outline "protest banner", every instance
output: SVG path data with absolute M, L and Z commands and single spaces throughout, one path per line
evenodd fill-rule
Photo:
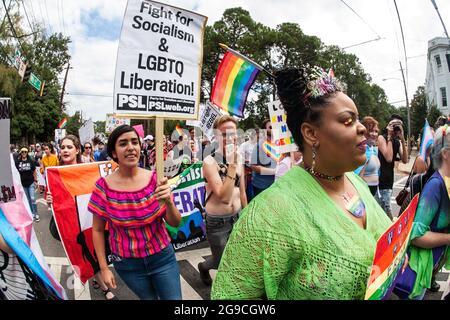
M 100 177 L 104 177 L 112 173 L 118 167 L 115 162 L 109 161 L 107 162 L 101 162 L 54 167 L 48 167 L 46 171 L 48 187 L 53 197 L 53 203 L 52 208 L 55 221 L 64 249 L 74 271 L 83 284 L 95 274 L 94 269 L 97 263 L 94 251 L 92 239 L 92 215 L 87 209 L 88 203 L 96 182 Z
M 208 139 L 210 141 L 212 141 L 214 136 L 214 132 L 213 127 L 215 120 L 223 114 L 213 105 L 213 104 L 208 101 L 206 104 L 204 109 L 200 116 L 199 121 L 199 125 L 205 135 Z
M 186 158 L 190 161 L 190 156 L 185 154 L 175 159 L 168 158 L 164 163 L 164 176 L 170 178 L 171 178 L 177 175 L 179 171 L 184 158 Z
M 10 130 L 11 108 L 11 102 L 10 98 L 0 98 L 0 164 L 8 164 L 10 160 Z M 0 203 L 4 202 L 15 201 L 16 199 L 15 188 L 13 182 L 11 167 L 7 165 L 2 165 L 0 168 Z
M 391 294 L 396 282 L 396 278 L 400 275 L 403 265 L 413 225 L 416 209 L 418 204 L 419 194 L 417 194 L 412 200 L 406 209 L 400 216 L 377 241 L 377 245 L 369 279 L 365 296 L 365 300 L 387 300 Z
M 169 183 L 173 189 L 173 197 L 174 203 L 180 212 L 182 217 L 180 225 L 176 228 L 166 224 L 167 229 L 172 240 L 172 244 L 175 250 L 181 249 L 205 240 L 206 234 L 206 228 L 204 223 L 202 214 L 205 195 L 205 182 L 202 169 L 202 162 L 196 162 L 185 170 L 179 175 L 169 181 Z
M 107 114 L 105 128 L 105 133 L 109 134 L 116 128 L 121 125 L 125 125 L 123 124 L 130 125 L 131 120 L 129 119 L 131 118 L 122 118 L 117 117 L 113 114 Z
M 0 268 L 4 277 L 0 277 L 0 289 L 6 299 L 15 300 L 38 299 L 68 299 L 63 287 L 58 282 L 45 260 L 40 246 L 33 228 L 33 218 L 29 204 L 23 188 L 21 182 L 20 174 L 16 168 L 14 160 L 11 156 L 8 160 L 9 165 L 12 170 L 12 177 L 16 192 L 17 200 L 13 202 L 4 203 L 0 203 L 0 233 L 8 245 L 14 253 L 14 255 L 0 252 Z M 27 269 L 27 275 L 23 272 Z
M 84 123 L 82 127 L 80 127 L 79 132 L 80 143 L 83 145 L 87 142 L 92 142 L 92 139 L 95 137 L 94 124 L 91 118 Z
M 298 148 L 287 125 L 286 120 L 286 113 L 281 103 L 278 99 L 277 101 L 269 102 L 267 106 L 269 111 L 270 120 L 272 125 L 272 143 L 276 149 L 278 154 L 282 154 L 288 152 L 297 151 Z
M 184 119 L 197 119 L 200 93 L 201 70 L 203 51 L 203 35 L 206 23 L 207 17 L 182 9 L 154 1 L 128 0 L 121 32 L 117 58 L 114 91 L 114 111 L 118 114 L 127 114 L 134 118 L 139 116 Z

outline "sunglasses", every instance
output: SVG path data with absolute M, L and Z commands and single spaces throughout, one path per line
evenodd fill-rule
M 91 149 L 91 147 L 85 147 L 85 149 Z

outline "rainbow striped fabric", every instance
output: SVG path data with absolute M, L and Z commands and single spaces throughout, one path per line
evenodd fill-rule
M 238 56 L 227 50 L 219 66 L 215 79 L 211 96 L 211 102 L 230 114 L 242 118 L 245 104 L 249 90 L 258 74 L 261 70 L 252 63 L 240 56 Z
M 423 131 L 422 140 L 421 138 L 420 154 L 422 158 L 422 159 L 426 159 L 426 152 L 430 145 L 431 146 L 433 144 L 434 140 L 432 132 L 427 120 L 426 119 Z
M 67 118 L 63 118 L 59 123 L 57 128 L 60 129 L 64 128 L 67 124 Z

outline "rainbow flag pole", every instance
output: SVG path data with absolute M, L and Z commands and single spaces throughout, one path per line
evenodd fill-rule
M 269 74 L 271 74 L 258 64 L 234 50 L 230 49 L 225 44 L 219 44 L 222 48 L 227 50 L 220 64 L 215 78 L 210 100 L 216 106 L 232 115 L 243 118 L 245 105 L 249 91 L 259 72 L 263 70 Z

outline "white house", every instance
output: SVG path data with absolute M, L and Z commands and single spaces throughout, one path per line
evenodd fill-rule
M 445 37 L 438 37 L 431 39 L 428 43 L 428 50 L 427 67 L 425 89 L 429 105 L 436 105 L 441 112 L 445 115 L 450 114 L 450 39 Z

